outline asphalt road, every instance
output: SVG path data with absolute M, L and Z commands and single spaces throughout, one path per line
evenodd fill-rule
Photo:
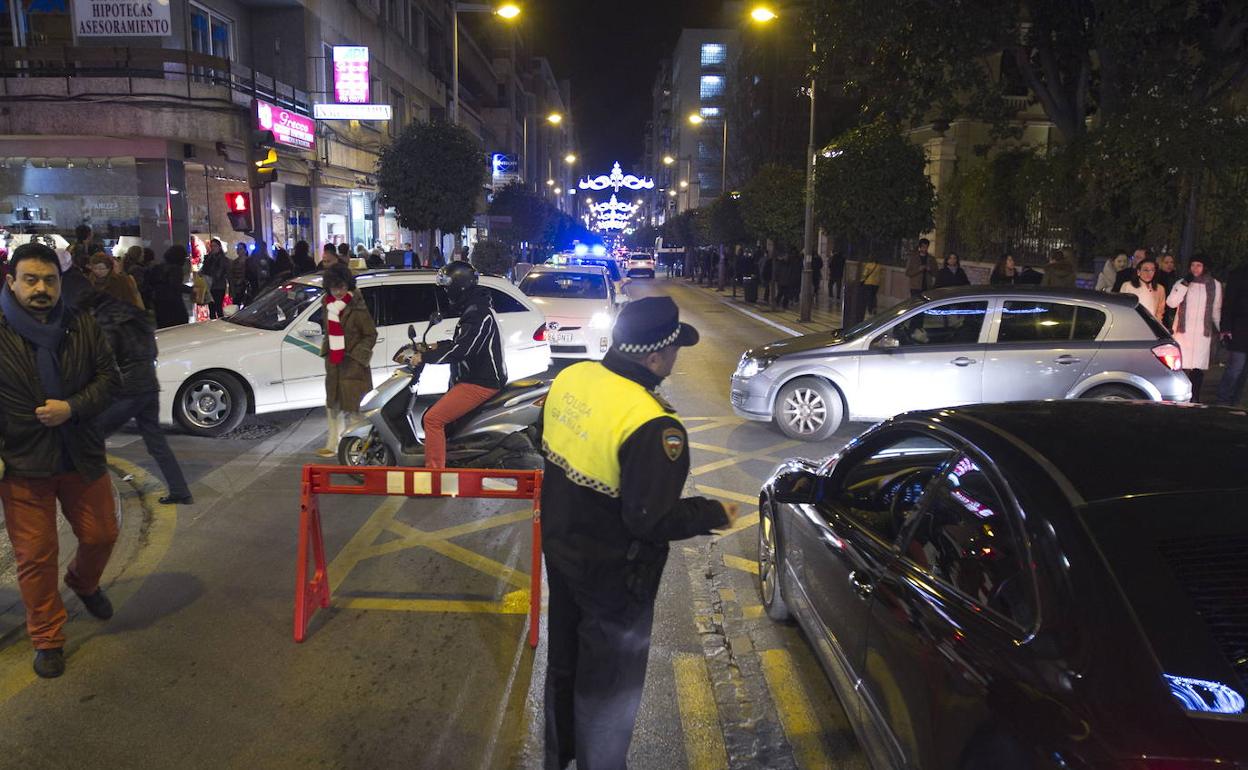
M 314 617 L 306 643 L 291 641 L 301 467 L 325 438 L 320 411 L 255 417 L 229 440 L 169 436 L 192 482 L 197 505 L 175 509 L 155 503 L 163 489 L 137 435 L 123 433 L 109 443 L 117 471 L 135 475 L 121 490 L 143 520 L 135 545 L 120 552 L 105 578 L 118 604 L 116 616 L 104 625 L 79 613 L 70 621 L 67 675 L 51 682 L 32 678 L 28 643 L 19 627 L 0 627 L 0 765 L 13 767 L 246 768 L 327 767 L 480 768 L 540 766 L 544 643 L 534 653 L 526 645 L 530 547 L 530 508 L 514 501 L 406 501 L 399 498 L 326 497 L 322 503 L 333 603 Z M 634 282 L 633 294 L 670 293 L 702 335 L 702 344 L 684 351 L 663 390 L 689 427 L 693 464 L 688 492 L 742 502 L 743 519 L 733 533 L 675 543 L 661 589 L 646 687 L 630 759 L 636 768 L 853 768 L 865 766 L 843 711 L 798 628 L 770 622 L 761 611 L 753 572 L 759 483 L 783 457 L 822 456 L 837 450 L 860 426 L 847 426 L 831 440 L 818 445 L 792 443 L 771 427 L 735 419 L 728 404 L 729 376 L 743 350 L 784 334 L 724 303 L 712 292 L 661 278 Z

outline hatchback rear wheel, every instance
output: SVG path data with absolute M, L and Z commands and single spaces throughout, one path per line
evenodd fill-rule
M 1146 400 L 1147 396 L 1132 387 L 1124 385 L 1112 384 L 1095 387 L 1084 394 L 1080 398 L 1112 401 L 1133 400 Z
M 790 438 L 808 441 L 817 441 L 827 439 L 839 428 L 843 420 L 843 405 L 838 390 L 827 381 L 816 377 L 804 377 L 787 384 L 781 389 L 773 408 L 773 417 L 781 432 Z

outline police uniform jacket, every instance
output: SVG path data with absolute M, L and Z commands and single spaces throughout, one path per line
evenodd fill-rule
M 543 450 L 546 458 L 542 492 L 543 549 L 549 566 L 574 581 L 595 583 L 606 587 L 620 580 L 638 599 L 653 599 L 668 554 L 668 542 L 703 534 L 728 523 L 722 504 L 704 497 L 680 498 L 690 468 L 686 434 L 672 407 L 653 392 L 661 380 L 643 366 L 611 350 L 602 362 L 584 362 L 565 369 L 554 381 L 543 411 Z

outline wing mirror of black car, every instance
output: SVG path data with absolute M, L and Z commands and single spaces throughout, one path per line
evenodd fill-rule
M 806 470 L 795 470 L 779 476 L 773 482 L 773 498 L 776 502 L 794 504 L 811 504 L 816 502 L 821 478 L 814 472 Z
M 885 334 L 873 340 L 871 345 L 872 349 L 891 351 L 900 348 L 900 342 L 897 338 L 890 334 Z

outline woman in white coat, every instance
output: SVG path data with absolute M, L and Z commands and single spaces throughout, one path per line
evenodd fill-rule
M 1202 255 L 1196 255 L 1190 261 L 1188 274 L 1173 287 L 1165 304 L 1176 309 L 1173 334 L 1181 349 L 1183 367 L 1193 386 L 1192 402 L 1199 402 L 1204 373 L 1210 364 L 1213 341 L 1218 334 L 1223 296 L 1223 286 L 1208 273 L 1209 266 L 1207 258 Z
M 1118 292 L 1134 294 L 1138 298 L 1139 302 L 1156 320 L 1161 321 L 1163 317 L 1167 298 L 1165 290 L 1156 279 L 1158 267 L 1157 262 L 1151 258 L 1147 258 L 1136 266 L 1135 274 L 1131 279 L 1124 282 Z

